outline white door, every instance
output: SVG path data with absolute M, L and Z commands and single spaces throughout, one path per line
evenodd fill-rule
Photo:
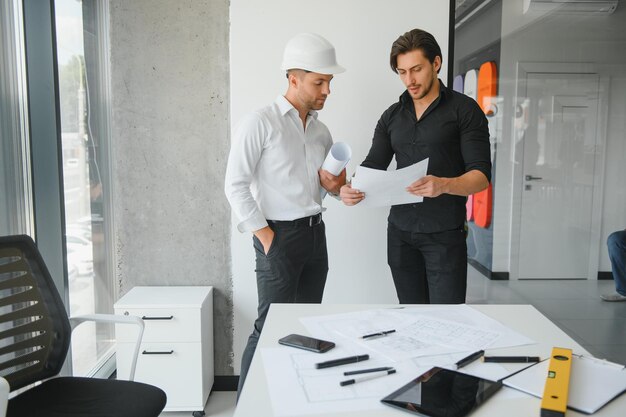
M 523 158 L 519 268 L 519 279 L 584 279 L 588 278 L 591 241 L 592 207 L 596 153 L 596 134 L 599 78 L 595 74 L 586 74 L 528 73 L 527 90 L 529 121 L 523 140 Z

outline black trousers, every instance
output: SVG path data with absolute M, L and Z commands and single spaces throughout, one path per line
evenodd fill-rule
M 258 298 L 258 316 L 255 321 L 253 331 L 249 338 L 243 354 L 238 390 L 238 396 L 243 386 L 271 303 L 321 303 L 328 270 L 328 258 L 324 224 L 320 215 L 313 217 L 314 222 L 308 218 L 287 222 L 268 222 L 275 234 L 273 242 L 267 255 L 264 252 L 263 246 L 257 238 L 253 236 L 253 243 L 256 255 L 256 271 Z
M 465 303 L 467 283 L 467 257 L 466 234 L 464 230 L 460 229 L 434 233 L 418 233 L 402 231 L 388 222 L 388 261 L 392 274 L 398 298 L 401 304 L 456 304 Z

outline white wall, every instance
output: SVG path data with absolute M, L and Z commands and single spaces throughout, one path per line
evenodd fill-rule
M 348 166 L 349 176 L 367 154 L 376 122 L 384 110 L 399 98 L 404 89 L 397 75 L 389 68 L 389 52 L 394 39 L 412 28 L 421 28 L 433 34 L 442 48 L 444 64 L 439 76 L 447 84 L 449 2 L 438 0 L 341 0 L 319 0 L 315 2 L 231 0 L 230 56 L 231 70 L 231 118 L 233 126 L 247 112 L 271 103 L 277 95 L 284 94 L 287 86 L 285 76 L 280 67 L 283 47 L 289 38 L 300 32 L 318 32 L 335 45 L 339 63 L 348 69 L 345 73 L 337 75 L 331 85 L 331 95 L 319 118 L 329 127 L 335 141 L 346 141 L 353 148 L 353 159 Z M 327 197 L 324 218 L 327 228 L 330 269 L 323 303 L 395 303 L 397 299 L 386 260 L 386 221 L 388 209 L 371 209 L 349 208 Z M 241 355 L 256 316 L 257 298 L 251 235 L 238 233 L 233 222 L 231 245 L 234 301 L 235 332 L 234 336 L 235 374 L 239 373 Z

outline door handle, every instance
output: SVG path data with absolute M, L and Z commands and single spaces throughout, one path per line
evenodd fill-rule
M 525 178 L 526 181 L 540 180 L 543 178 L 541 177 L 535 177 L 531 175 L 526 175 Z

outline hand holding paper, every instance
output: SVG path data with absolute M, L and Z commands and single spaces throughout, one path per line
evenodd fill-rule
M 367 206 L 372 207 L 423 202 L 423 197 L 412 194 L 406 189 L 418 179 L 426 176 L 428 165 L 428 157 L 426 159 L 407 167 L 393 171 L 377 170 L 358 166 L 351 187 L 365 193 L 365 198 L 358 204 L 361 206 Z
M 340 198 L 344 204 L 348 206 L 352 206 L 357 204 L 365 198 L 365 194 L 359 190 L 352 188 L 351 184 L 348 183 L 340 188 Z
M 444 189 L 445 183 L 450 179 L 444 178 L 436 177 L 432 175 L 427 175 L 415 181 L 407 187 L 407 191 L 417 196 L 428 197 L 432 198 L 440 195 L 444 193 Z

